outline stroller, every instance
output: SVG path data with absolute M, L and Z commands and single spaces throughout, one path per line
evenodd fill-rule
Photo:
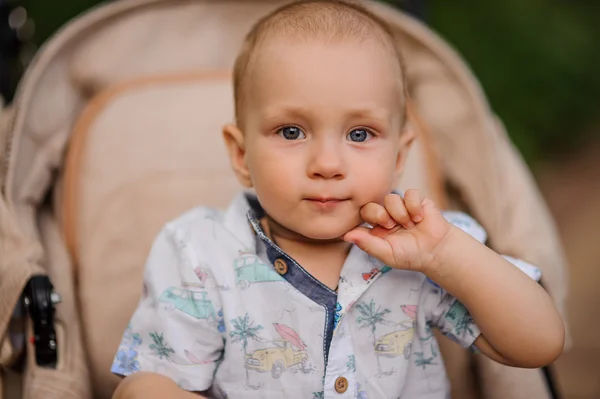
M 0 397 L 34 399 L 67 399 L 110 398 L 119 380 L 108 371 L 122 334 L 141 294 L 143 265 L 154 236 L 166 221 L 197 204 L 224 208 L 239 188 L 229 167 L 220 132 L 222 124 L 234 120 L 230 69 L 244 34 L 258 18 L 286 1 L 282 0 L 121 0 L 92 10 L 68 24 L 42 48 L 24 75 L 13 104 L 0 115 L 0 353 Z M 543 273 L 542 281 L 563 315 L 566 296 L 566 268 L 556 230 L 530 175 L 489 106 L 477 82 L 458 55 L 432 31 L 396 9 L 375 1 L 365 4 L 390 23 L 405 52 L 411 98 L 411 125 L 419 133 L 399 189 L 418 188 L 444 208 L 466 211 L 480 221 L 490 235 L 488 243 L 494 250 L 538 264 Z M 470 353 L 438 334 L 452 388 L 452 398 L 548 398 L 552 395 L 541 370 L 511 369 Z

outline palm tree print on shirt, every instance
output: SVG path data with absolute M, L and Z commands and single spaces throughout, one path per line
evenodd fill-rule
M 426 357 L 425 356 L 424 352 L 415 352 L 415 365 L 418 367 L 423 367 L 423 371 L 428 365 L 433 365 L 438 364 L 434 361 L 436 356 Z
M 474 336 L 474 331 L 470 328 L 475 324 L 470 314 L 466 308 L 462 303 L 457 300 L 456 299 L 447 312 L 444 318 L 454 325 L 454 334 L 458 337 L 464 336 L 468 334 L 472 337 Z
M 360 316 L 357 317 L 356 321 L 361 329 L 368 328 L 371 332 L 373 348 L 375 351 L 376 345 L 376 331 L 377 325 L 386 323 L 385 316 L 392 311 L 389 309 L 376 305 L 373 299 L 368 303 L 362 302 L 356 304 L 356 309 L 360 312 Z M 379 357 L 377 355 L 378 374 L 382 374 Z
M 433 332 L 431 328 L 430 321 L 425 326 L 426 336 L 419 338 L 422 344 L 423 351 L 419 352 L 415 352 L 415 365 L 424 369 L 428 366 L 437 364 L 435 361 L 439 354 L 438 350 L 436 349 L 437 345 L 437 342 L 434 337 Z M 429 348 L 429 355 L 427 357 L 425 349 Z
M 355 372 L 356 370 L 355 355 L 349 355 L 348 357 L 348 361 L 346 364 L 347 371 Z
M 248 313 L 246 313 L 243 317 L 239 317 L 230 320 L 233 327 L 233 329 L 229 334 L 232 340 L 232 343 L 241 343 L 244 356 L 244 362 L 246 362 L 248 341 L 251 340 L 260 341 L 260 338 L 258 334 L 259 331 L 263 330 L 263 325 L 254 325 L 254 322 L 250 320 Z M 246 375 L 246 387 L 251 387 L 249 381 L 249 372 L 247 367 L 244 367 Z
M 149 345 L 149 347 L 152 351 L 153 355 L 159 357 L 160 360 L 164 358 L 171 362 L 173 361 L 171 357 L 175 352 L 167 343 L 164 338 L 163 333 L 154 332 L 149 334 L 152 339 L 154 343 Z

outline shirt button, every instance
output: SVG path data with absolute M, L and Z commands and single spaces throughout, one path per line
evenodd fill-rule
M 344 377 L 338 377 L 335 382 L 335 388 L 336 392 L 341 393 L 339 394 L 346 392 L 346 391 L 348 387 L 348 382 L 346 378 Z
M 277 273 L 281 275 L 285 275 L 287 273 L 288 269 L 288 267 L 286 263 L 283 259 L 279 258 L 277 259 L 276 259 L 274 263 L 274 267 Z

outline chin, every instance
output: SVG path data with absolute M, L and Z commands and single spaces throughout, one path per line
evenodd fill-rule
M 335 241 L 342 240 L 346 232 L 341 233 L 337 232 L 333 233 L 323 232 L 315 232 L 314 234 L 310 233 L 306 234 L 303 234 L 303 236 L 311 240 L 320 241 Z
M 329 223 L 320 227 L 316 222 L 315 224 L 307 227 L 298 231 L 303 236 L 313 240 L 321 240 L 325 241 L 336 240 L 342 240 L 344 235 L 354 227 L 354 225 L 350 224 L 346 226 L 341 224 L 333 225 Z

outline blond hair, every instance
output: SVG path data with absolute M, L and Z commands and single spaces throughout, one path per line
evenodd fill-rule
M 393 31 L 386 22 L 365 8 L 354 2 L 343 0 L 307 0 L 295 2 L 282 6 L 259 20 L 252 28 L 246 36 L 241 49 L 234 64 L 233 79 L 236 123 L 241 127 L 241 113 L 245 97 L 245 89 L 247 77 L 252 63 L 256 57 L 257 49 L 269 38 L 279 35 L 296 40 L 319 39 L 332 42 L 349 38 L 357 40 L 362 40 L 375 36 L 389 51 L 397 62 L 403 94 L 407 98 L 406 69 L 401 52 L 396 43 Z M 404 119 L 404 108 L 401 112 Z

